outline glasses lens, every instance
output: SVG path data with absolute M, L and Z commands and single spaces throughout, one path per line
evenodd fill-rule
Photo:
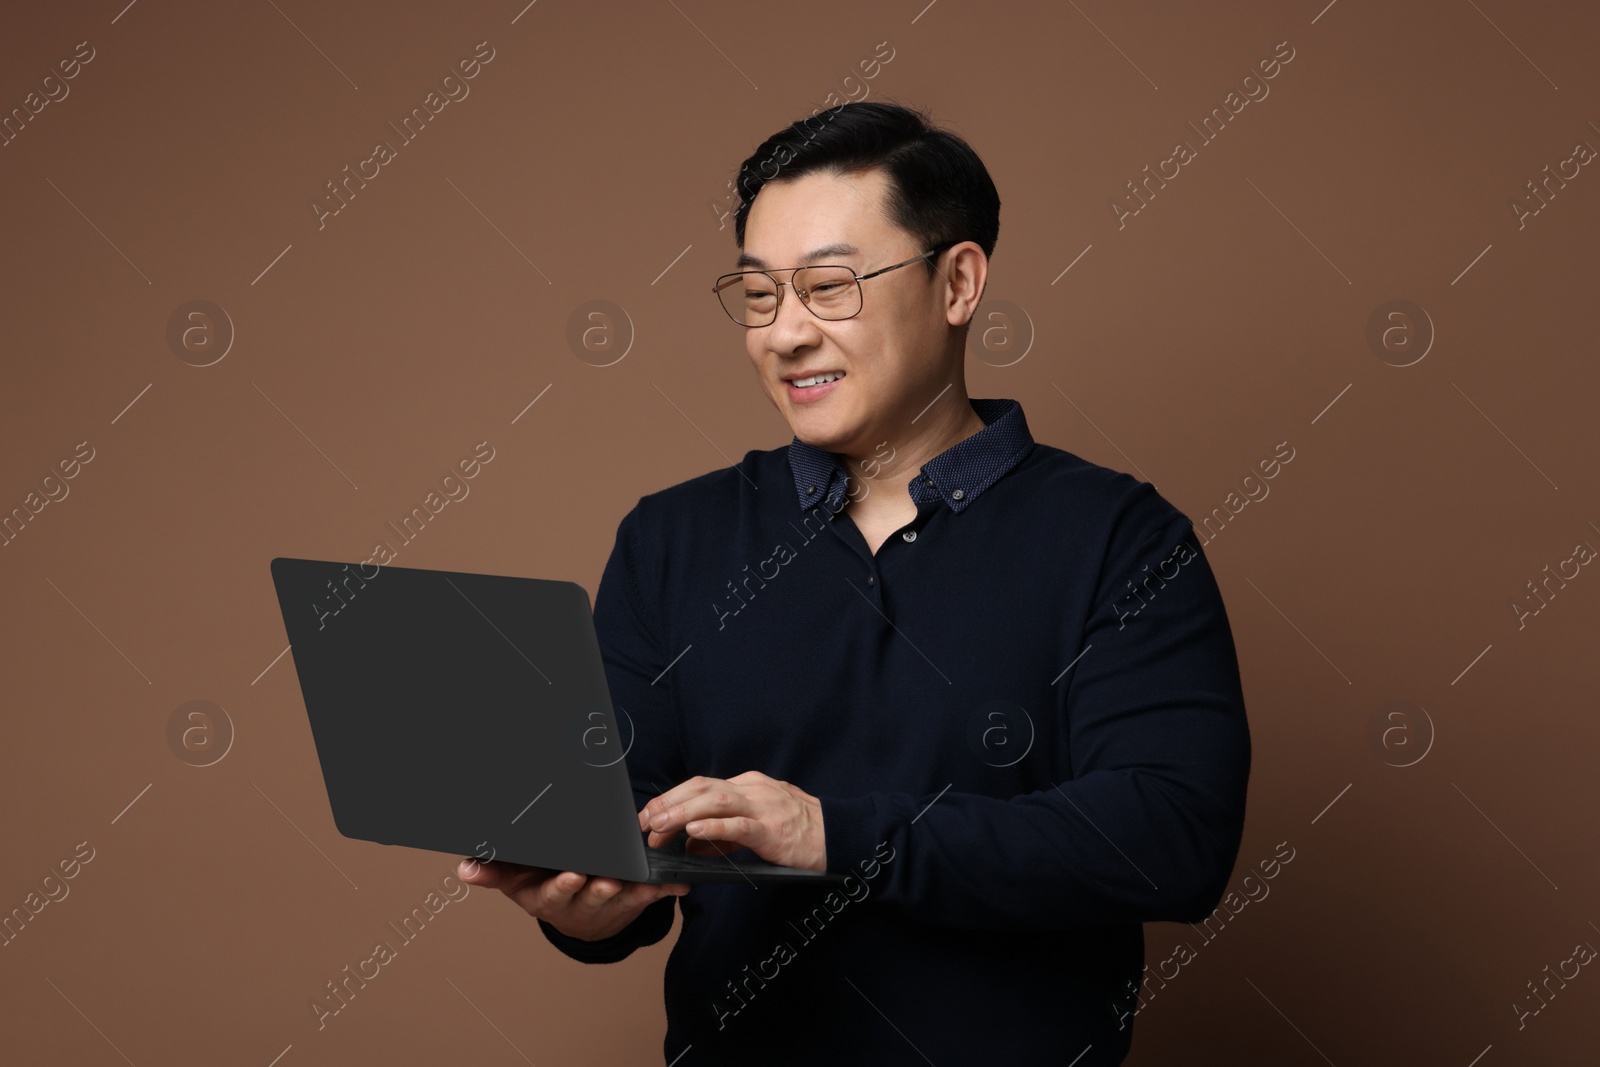
M 851 270 L 841 266 L 819 266 L 796 270 L 792 276 L 793 289 L 817 317 L 833 320 L 850 318 L 861 310 L 861 290 Z M 761 272 L 744 272 L 723 276 L 717 284 L 717 295 L 727 313 L 735 322 L 751 327 L 770 325 L 775 319 L 778 300 L 777 285 L 771 276 Z
M 807 267 L 794 273 L 793 283 L 795 291 L 807 304 L 813 313 L 824 319 L 843 319 L 852 317 L 861 310 L 861 290 L 853 274 L 848 268 L 836 266 Z
M 730 317 L 736 322 L 752 327 L 766 325 L 774 320 L 777 302 L 777 286 L 770 276 L 756 271 L 724 276 L 718 283 L 718 296 Z

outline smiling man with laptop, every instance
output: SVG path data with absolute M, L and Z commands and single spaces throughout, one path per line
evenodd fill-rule
M 1143 975 L 1143 921 L 1200 921 L 1219 903 L 1241 839 L 1251 749 L 1234 647 L 1219 589 L 1186 519 L 1148 484 L 1034 440 L 1016 400 L 968 398 L 962 361 L 998 232 L 999 196 L 982 162 L 965 142 L 896 104 L 856 102 L 776 132 L 742 165 L 735 233 L 741 254 L 711 294 L 740 335 L 760 387 L 794 431 L 792 443 L 644 497 L 621 521 L 593 615 L 620 732 L 633 731 L 626 758 L 641 830 L 656 847 L 686 836 L 690 853 L 851 876 L 866 893 L 789 883 L 654 884 L 504 863 L 462 863 L 463 880 L 504 890 L 566 955 L 585 962 L 613 962 L 665 936 L 679 907 L 683 928 L 666 965 L 667 1063 L 1120 1063 L 1129 1049 L 1128 1009 Z

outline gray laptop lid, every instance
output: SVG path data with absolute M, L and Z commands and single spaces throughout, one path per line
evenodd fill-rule
M 632 739 L 618 734 L 586 589 L 574 582 L 278 557 L 271 569 L 336 827 L 345 837 L 638 881 L 648 878 L 648 867 L 623 753 Z

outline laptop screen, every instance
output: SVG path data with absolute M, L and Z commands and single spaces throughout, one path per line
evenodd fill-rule
M 272 561 L 272 573 L 336 827 L 346 837 L 636 880 L 646 876 L 645 860 L 623 754 L 629 739 L 620 735 L 607 688 L 587 591 L 574 582 L 280 557 Z

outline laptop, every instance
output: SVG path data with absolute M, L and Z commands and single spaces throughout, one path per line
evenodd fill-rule
M 614 714 L 587 590 L 569 581 L 280 557 L 271 560 L 271 571 L 335 825 L 344 837 L 652 884 L 714 882 L 838 885 L 846 875 L 647 847 L 626 763 L 633 721 Z

